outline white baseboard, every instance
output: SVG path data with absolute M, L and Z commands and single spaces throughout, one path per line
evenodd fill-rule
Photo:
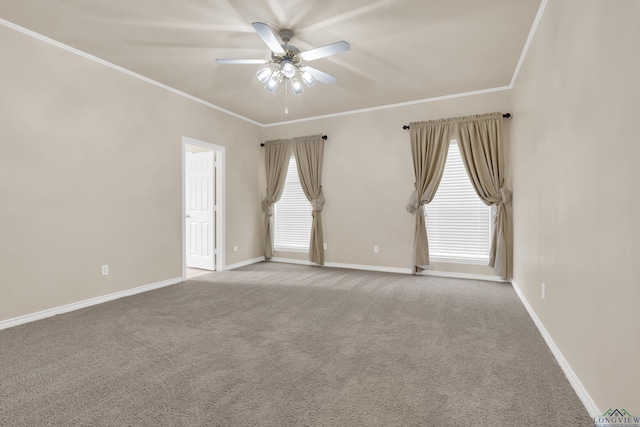
M 462 279 L 477 280 L 497 282 L 508 283 L 510 282 L 498 276 L 492 275 L 475 274 L 458 272 L 453 272 L 430 270 L 424 270 L 417 275 L 421 275 L 452 278 Z
M 369 271 L 374 271 L 391 273 L 410 274 L 411 270 L 407 268 L 378 266 L 351 264 L 328 262 L 324 265 L 328 267 L 351 269 Z
M 0 330 L 27 323 L 53 316 L 99 304 L 124 297 L 176 284 L 182 282 L 182 277 L 162 281 L 106 295 L 85 300 L 25 315 L 1 321 L 0 322 Z
M 265 260 L 264 256 L 260 256 L 262 257 L 258 257 L 229 265 L 225 266 L 225 270 L 230 270 L 242 267 L 260 262 L 261 262 Z
M 408 268 L 379 266 L 352 264 L 330 262 L 326 262 L 324 266 L 328 267 L 341 268 L 370 271 L 405 274 L 411 274 L 412 269 Z M 417 275 L 421 275 L 463 279 L 507 282 L 498 276 L 440 271 L 426 270 Z M 307 260 L 294 259 L 274 257 L 270 261 L 277 262 L 304 265 L 312 265 L 316 266 L 317 264 Z
M 284 263 L 302 265 L 308 265 L 317 266 L 318 264 L 312 262 L 307 260 L 293 259 L 277 257 L 272 257 L 269 261 L 273 262 Z
M 539 318 L 527 300 L 517 283 L 512 278 L 511 282 L 514 289 L 530 316 L 536 326 L 559 364 L 577 395 L 589 413 L 592 418 L 601 415 L 602 413 L 593 400 L 584 386 L 581 382 L 560 350 L 557 346 Z
M 325 262 L 324 266 L 327 267 L 351 269 L 369 271 L 374 271 L 394 273 L 411 273 L 410 269 L 402 268 L 378 266 L 363 265 L 329 262 Z M 273 257 L 270 261 L 276 262 L 294 264 L 303 265 L 320 266 L 313 262 L 306 260 Z

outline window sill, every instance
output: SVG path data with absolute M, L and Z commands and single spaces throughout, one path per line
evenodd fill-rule
M 309 253 L 309 248 L 294 247 L 278 246 L 274 246 L 274 251 L 281 252 L 305 253 Z
M 430 262 L 442 263 L 459 264 L 475 265 L 488 266 L 489 259 L 483 259 L 461 258 L 448 257 L 436 256 L 430 256 Z

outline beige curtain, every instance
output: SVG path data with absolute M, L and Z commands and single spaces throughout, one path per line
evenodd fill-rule
M 325 202 L 323 191 L 321 183 L 322 173 L 324 141 L 321 135 L 294 139 L 293 141 L 293 150 L 296 158 L 298 173 L 302 188 L 307 198 L 311 202 L 313 210 L 312 213 L 313 217 L 309 253 L 309 260 L 324 266 L 323 233 L 321 213 Z
M 265 214 L 265 226 L 264 253 L 265 259 L 270 260 L 273 256 L 273 238 L 272 234 L 273 226 L 273 204 L 277 202 L 280 198 L 283 190 L 291 154 L 291 141 L 276 140 L 274 141 L 269 141 L 265 143 L 265 164 L 267 183 L 266 196 L 262 203 L 262 209 Z
M 455 124 L 457 137 L 462 158 L 469 177 L 479 197 L 488 205 L 497 205 L 490 252 L 490 264 L 496 274 L 506 279 L 511 278 L 511 258 L 510 243 L 511 239 L 506 206 L 510 201 L 510 193 L 504 186 L 504 173 L 503 140 L 502 136 L 503 118 L 501 112 L 467 117 L 457 119 Z
M 423 206 L 432 200 L 440 183 L 443 173 L 449 146 L 449 138 L 450 128 L 448 120 L 439 120 L 435 121 L 410 123 L 410 135 L 415 181 L 414 185 L 415 189 L 406 208 L 411 213 L 415 213 L 415 221 L 412 274 L 414 274 L 425 269 L 429 264 L 429 254 L 427 234 Z

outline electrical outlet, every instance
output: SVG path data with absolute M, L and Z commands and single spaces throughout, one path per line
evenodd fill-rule
M 542 283 L 541 286 L 541 297 L 544 301 L 546 297 L 546 287 L 545 283 Z
M 327 242 L 324 242 L 323 245 L 323 249 L 326 250 L 328 249 L 328 245 Z
M 238 246 L 233 246 L 233 251 L 234 253 L 238 252 Z
M 374 245 L 373 251 L 375 252 L 373 253 L 379 253 L 379 247 L 378 245 Z
M 109 273 L 109 266 L 107 265 L 102 265 L 101 268 L 101 272 L 102 276 L 107 276 Z

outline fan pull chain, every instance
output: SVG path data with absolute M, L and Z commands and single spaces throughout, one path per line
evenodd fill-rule
M 287 114 L 288 114 L 288 83 L 285 79 L 285 108 L 284 113 Z

